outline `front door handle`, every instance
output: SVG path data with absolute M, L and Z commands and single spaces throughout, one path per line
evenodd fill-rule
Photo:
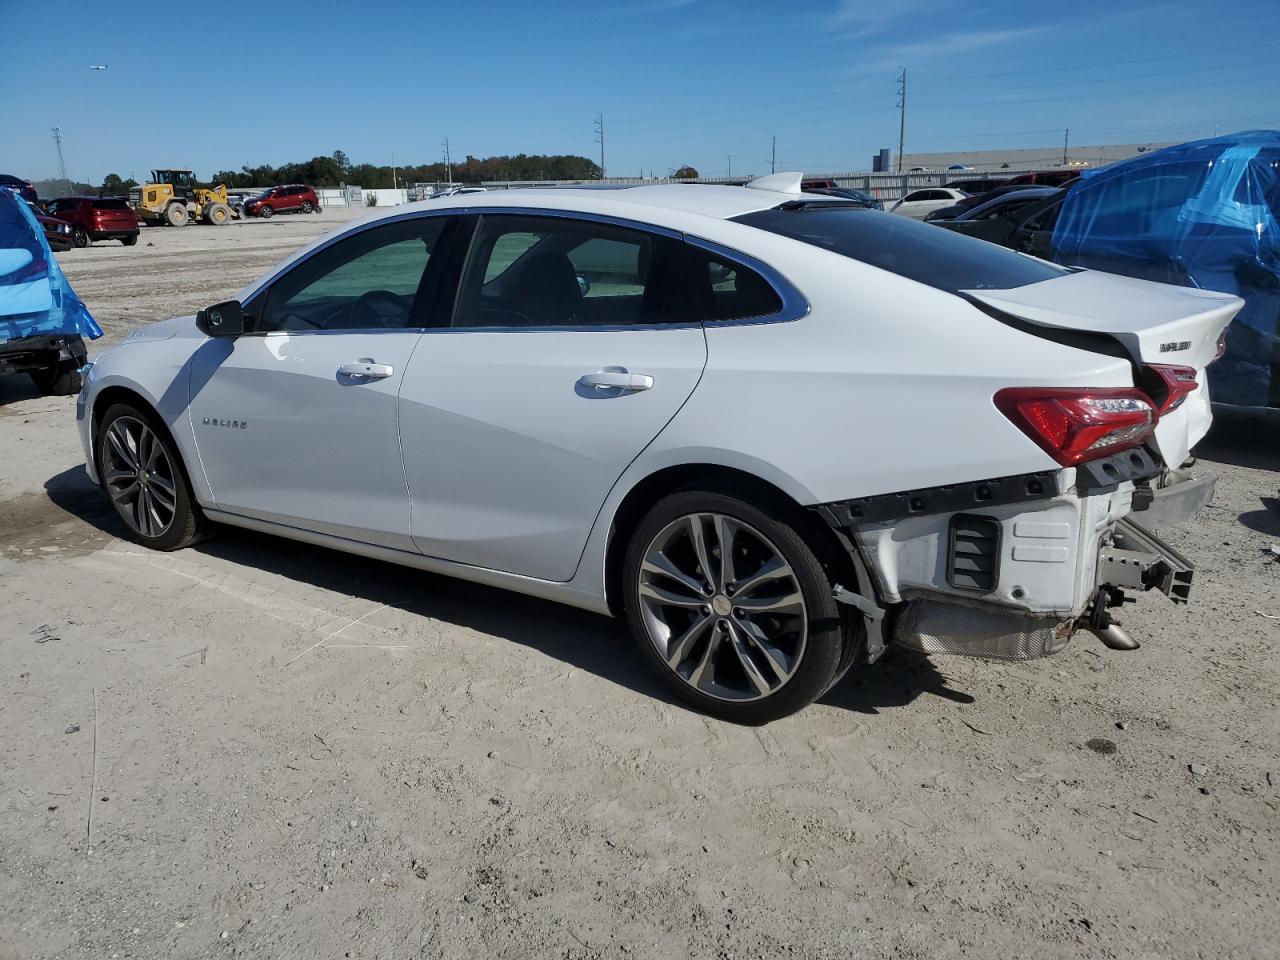
M 601 390 L 615 389 L 631 392 L 644 391 L 653 388 L 654 380 L 652 376 L 621 371 L 601 371 L 584 375 L 577 380 L 580 385 Z
M 392 376 L 394 372 L 393 365 L 377 363 L 367 357 L 359 360 L 341 365 L 338 369 L 338 375 L 361 378 L 370 380 L 383 379 Z

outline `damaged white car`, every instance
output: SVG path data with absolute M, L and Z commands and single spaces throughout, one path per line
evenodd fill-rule
M 685 701 L 732 721 L 763 722 L 798 710 L 893 643 L 929 652 L 1026 659 L 1056 652 L 1081 628 L 1118 647 L 1135 645 L 1107 616 L 1126 590 L 1156 589 L 1185 601 L 1192 565 L 1149 533 L 1207 502 L 1213 482 L 1182 471 L 1211 417 L 1204 376 L 1241 301 L 1235 297 L 1068 269 L 841 200 L 800 194 L 798 175 L 778 175 L 741 187 L 679 185 L 488 192 L 387 209 L 323 238 L 225 303 L 141 330 L 91 365 L 77 411 L 88 467 L 138 541 L 161 550 L 190 545 L 217 521 L 625 616 L 642 653 Z

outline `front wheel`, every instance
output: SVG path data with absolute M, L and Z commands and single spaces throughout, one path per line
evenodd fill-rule
M 83 248 L 88 246 L 91 242 L 89 235 L 83 228 L 78 226 L 74 228 L 72 237 L 74 246 L 78 248 Z
M 79 393 L 82 386 L 82 376 L 78 367 L 73 365 L 55 364 L 43 370 L 33 371 L 29 374 L 34 384 L 41 394 L 49 396 L 71 396 Z
M 730 494 L 707 491 L 684 491 L 665 497 L 652 508 L 631 537 L 624 561 L 624 602 L 628 624 L 642 653 L 679 697 L 707 713 L 738 723 L 759 724 L 795 713 L 823 694 L 836 679 L 846 644 L 855 642 L 846 632 L 828 574 L 796 522 L 785 509 L 759 506 Z
M 114 508 L 136 541 L 153 549 L 166 551 L 180 549 L 198 541 L 203 536 L 205 521 L 194 501 L 177 451 L 168 435 L 151 415 L 128 404 L 115 404 L 106 411 L 98 429 L 97 454 L 100 474 Z
M 263 205 L 258 210 L 258 216 L 264 219 L 269 219 L 274 215 L 274 211 L 272 207 L 268 205 Z

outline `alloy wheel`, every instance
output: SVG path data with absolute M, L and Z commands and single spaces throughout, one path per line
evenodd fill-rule
M 775 693 L 792 678 L 804 655 L 808 631 L 806 604 L 795 572 L 776 546 L 754 527 L 722 513 L 694 513 L 675 519 L 656 535 L 645 550 L 639 574 L 638 593 L 641 617 L 648 638 L 667 667 L 682 681 L 706 696 L 733 702 L 759 700 Z
M 173 523 L 177 502 L 174 466 L 167 453 L 164 444 L 151 427 L 141 420 L 130 416 L 121 416 L 111 423 L 105 435 L 103 464 L 105 485 L 118 513 L 134 531 L 144 537 L 155 538 L 162 536 Z

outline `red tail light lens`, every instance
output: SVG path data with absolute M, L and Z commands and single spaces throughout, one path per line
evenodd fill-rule
M 1192 367 L 1151 364 L 1147 367 L 1158 376 L 1162 382 L 1165 396 L 1157 411 L 1157 418 L 1179 407 L 1187 396 L 1197 388 L 1197 371 Z
M 1008 388 L 997 392 L 993 401 L 999 410 L 1061 465 L 1070 466 L 1143 444 L 1154 429 L 1157 411 L 1149 398 L 1136 389 L 1046 388 Z

